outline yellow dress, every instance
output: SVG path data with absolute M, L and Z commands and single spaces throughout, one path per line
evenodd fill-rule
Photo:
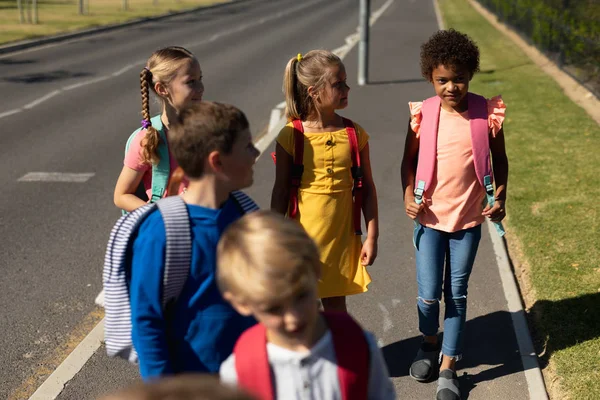
M 351 295 L 366 292 L 371 279 L 365 267 L 360 264 L 361 237 L 354 234 L 352 214 L 352 194 L 353 180 L 351 174 L 352 165 L 350 149 L 346 129 L 333 132 L 304 134 L 304 151 L 303 160 L 304 170 L 298 196 L 299 211 L 296 218 L 316 243 L 320 251 L 320 257 L 322 264 L 321 278 L 318 287 L 318 296 L 322 298 Z M 292 157 L 294 150 L 294 140 L 292 123 L 288 123 L 278 135 L 277 141 Z M 360 151 L 367 144 L 369 136 L 358 124 L 354 123 L 357 132 Z

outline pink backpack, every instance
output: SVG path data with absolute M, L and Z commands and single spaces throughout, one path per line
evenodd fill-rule
M 492 207 L 495 201 L 493 183 L 493 172 L 491 168 L 490 155 L 488 117 L 487 102 L 485 98 L 472 93 L 468 93 L 469 114 L 473 155 L 476 174 L 479 182 L 485 191 L 488 204 Z M 441 103 L 441 99 L 437 96 L 424 100 L 422 107 L 422 120 L 420 130 L 420 139 L 417 172 L 416 172 L 415 201 L 418 205 L 422 203 L 424 194 L 430 186 L 433 176 L 437 159 L 437 136 Z M 499 235 L 503 236 L 505 232 L 501 223 L 493 223 Z M 414 243 L 416 248 L 418 243 Z

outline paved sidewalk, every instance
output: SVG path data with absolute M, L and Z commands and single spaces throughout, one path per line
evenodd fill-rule
M 358 48 L 353 49 L 344 60 L 351 88 L 349 106 L 342 114 L 361 124 L 370 135 L 371 163 L 378 192 L 380 216 L 379 258 L 370 270 L 373 280 L 368 293 L 350 298 L 350 312 L 368 329 L 376 334 L 393 378 L 399 399 L 435 399 L 436 382 L 419 383 L 408 377 L 408 369 L 420 343 L 416 305 L 417 288 L 416 284 L 414 250 L 412 246 L 412 223 L 406 216 L 403 209 L 400 168 L 409 114 L 407 102 L 422 100 L 434 94 L 431 85 L 421 77 L 419 63 L 420 44 L 438 29 L 433 3 L 395 1 L 371 29 L 369 86 L 360 87 L 356 84 Z M 459 362 L 459 377 L 463 399 L 529 399 L 529 393 L 511 317 L 503 290 L 495 255 L 488 229 L 484 224 L 481 242 L 473 273 L 470 281 L 464 359 Z M 256 182 L 250 192 L 264 207 L 268 206 L 272 181 Z M 256 171 L 262 176 L 268 176 L 263 168 L 273 168 L 269 157 L 262 157 Z

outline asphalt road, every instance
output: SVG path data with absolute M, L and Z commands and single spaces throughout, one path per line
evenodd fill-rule
M 234 103 L 247 113 L 255 137 L 265 132 L 272 108 L 283 100 L 280 82 L 288 58 L 315 48 L 334 49 L 344 44 L 347 36 L 356 32 L 358 9 L 357 0 L 246 0 L 239 3 L 87 37 L 79 40 L 0 57 L 0 120 L 3 128 L 0 137 L 0 182 L 4 188 L 0 201 L 0 269 L 4 272 L 0 285 L 0 398 L 27 398 L 103 316 L 93 303 L 101 287 L 102 260 L 108 233 L 119 213 L 112 203 L 112 190 L 122 164 L 124 144 L 130 132 L 138 127 L 140 118 L 139 71 L 153 50 L 168 45 L 184 45 L 197 55 L 204 73 L 207 99 Z M 419 46 L 437 27 L 433 6 L 427 1 L 395 0 L 371 30 L 371 86 L 352 88 L 347 116 L 359 122 L 371 135 L 372 165 L 379 194 L 381 227 L 380 256 L 371 270 L 374 280 L 368 293 L 350 298 L 351 311 L 380 341 L 400 398 L 435 398 L 435 383 L 418 384 L 407 377 L 407 368 L 418 346 L 415 295 L 414 257 L 410 241 L 411 225 L 402 211 L 399 170 L 408 112 L 406 102 L 431 96 L 431 89 L 420 77 L 418 62 Z M 528 399 L 526 384 L 487 229 L 484 234 L 470 288 L 467 348 L 460 381 L 467 399 Z M 57 398 L 62 399 L 89 399 L 138 379 L 135 367 L 119 360 L 108 360 L 101 347 Z M 248 191 L 262 206 L 267 208 L 275 170 L 269 157 L 261 157 L 255 169 L 255 185 Z M 28 172 L 62 172 L 95 174 L 85 183 L 18 182 Z M 351 85 L 356 78 L 357 51 L 355 47 L 345 59 Z M 373 11 L 384 5 L 384 0 L 372 0 Z

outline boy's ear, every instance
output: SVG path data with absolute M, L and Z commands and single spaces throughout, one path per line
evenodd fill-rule
M 208 165 L 213 171 L 218 172 L 222 171 L 223 167 L 223 163 L 221 154 L 219 152 L 215 150 L 215 151 L 210 152 L 207 157 L 206 161 Z
M 235 310 L 240 314 L 244 316 L 251 316 L 252 312 L 249 307 L 242 302 L 237 298 L 231 293 L 231 292 L 227 291 L 223 293 L 223 298 L 230 303 Z

